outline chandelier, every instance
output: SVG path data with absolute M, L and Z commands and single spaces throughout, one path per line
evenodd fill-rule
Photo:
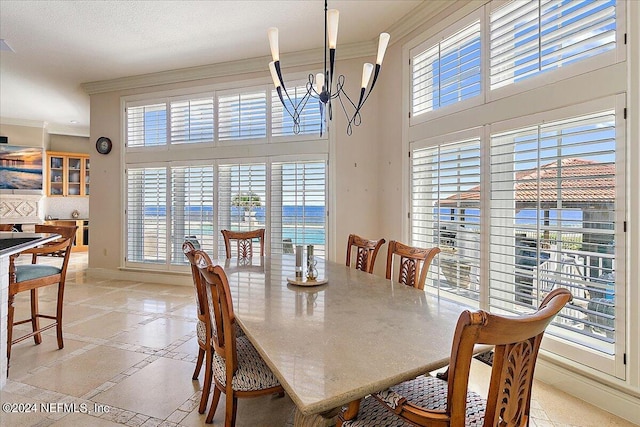
M 321 124 L 327 117 L 328 121 L 332 121 L 332 100 L 338 99 L 347 120 L 346 135 L 352 135 L 352 126 L 359 126 L 361 122 L 361 108 L 373 90 L 379 74 L 384 56 L 390 37 L 388 33 L 380 33 L 375 67 L 370 63 L 364 63 L 363 68 L 360 93 L 357 103 L 352 100 L 344 90 L 345 80 L 344 74 L 334 77 L 339 13 L 336 9 L 327 10 L 327 0 L 325 0 L 324 13 L 325 17 L 324 60 L 323 72 L 316 75 L 309 74 L 305 87 L 306 91 L 301 97 L 294 95 L 293 100 L 287 91 L 282 74 L 279 57 L 278 34 L 278 29 L 274 27 L 268 29 L 268 36 L 273 61 L 268 64 L 275 88 L 284 109 L 293 118 L 293 133 L 298 134 L 301 129 L 301 113 L 308 101 L 312 98 L 318 100 L 320 112 Z M 327 51 L 329 55 L 329 61 L 327 66 Z M 319 131 L 322 136 L 322 124 Z

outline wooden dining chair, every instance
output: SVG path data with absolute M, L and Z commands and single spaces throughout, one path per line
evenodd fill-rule
M 64 348 L 62 329 L 63 300 L 67 268 L 72 247 L 78 226 L 65 226 L 35 225 L 35 233 L 54 233 L 60 235 L 60 238 L 41 246 L 23 251 L 16 255 L 31 255 L 31 264 L 14 265 L 15 255 L 10 257 L 10 265 L 8 303 L 7 360 L 10 360 L 12 345 L 32 337 L 36 345 L 42 342 L 41 332 L 56 327 L 58 349 Z M 55 316 L 40 313 L 38 307 L 38 289 L 42 287 L 58 284 L 56 312 Z M 31 305 L 31 315 L 29 319 L 14 321 L 14 304 L 15 295 L 24 291 L 30 291 Z M 13 326 L 31 322 L 32 332 L 17 338 L 13 338 Z M 37 263 L 39 256 L 55 255 L 62 258 L 59 266 Z M 55 321 L 41 328 L 39 322 L 41 318 L 53 320 Z
M 373 273 L 374 265 L 380 247 L 386 242 L 384 238 L 377 240 L 368 240 L 354 234 L 350 234 L 348 238 L 346 258 L 346 266 L 351 267 L 351 254 L 354 247 L 356 248 L 356 253 L 355 268 L 368 273 Z
M 284 390 L 275 376 L 265 363 L 246 336 L 235 336 L 236 321 L 233 308 L 232 298 L 226 274 L 221 266 L 213 266 L 208 256 L 203 251 L 195 251 L 194 256 L 196 263 L 204 281 L 209 305 L 213 308 L 214 325 L 215 331 L 211 333 L 214 351 L 213 360 L 214 393 L 212 403 L 206 419 L 206 423 L 212 423 L 221 393 L 226 395 L 225 427 L 235 426 L 238 398 L 252 397 L 269 394 L 277 393 L 283 396 Z
M 423 376 L 400 384 L 366 398 L 360 406 L 360 401 L 352 403 L 339 417 L 337 425 L 343 427 L 384 426 L 477 426 L 492 427 L 497 425 L 525 427 L 529 425 L 530 401 L 535 366 L 540 345 L 546 328 L 557 314 L 572 298 L 570 291 L 559 287 L 547 295 L 536 312 L 515 317 L 497 315 L 481 310 L 474 312 L 466 310 L 460 316 L 454 334 L 449 369 L 439 377 Z M 475 345 L 494 345 L 494 353 L 487 399 L 483 399 L 477 394 L 468 390 L 470 368 Z
M 391 280 L 394 256 L 399 256 L 400 260 L 398 276 L 398 282 L 406 285 L 415 287 L 423 290 L 427 274 L 431 263 L 433 259 L 441 250 L 437 247 L 426 249 L 408 246 L 396 241 L 390 241 L 388 247 L 386 271 L 386 278 Z
M 196 331 L 197 335 L 197 341 L 199 348 L 196 364 L 192 379 L 197 381 L 204 361 L 205 371 L 203 389 L 199 407 L 199 413 L 205 413 L 212 382 L 212 363 L 214 350 L 212 337 L 216 330 L 214 326 L 213 314 L 209 304 L 206 292 L 206 288 L 200 272 L 195 261 L 195 252 L 197 249 L 193 238 L 188 238 L 183 244 L 182 248 L 184 253 L 190 264 L 195 294 L 197 317 Z M 236 335 L 245 335 L 241 328 L 236 327 Z M 202 256 L 207 258 L 208 262 L 211 262 L 207 254 L 203 251 Z
M 235 240 L 237 244 L 236 249 L 237 258 L 249 258 L 253 256 L 253 240 L 258 238 L 260 245 L 260 256 L 264 256 L 265 240 L 265 229 L 258 229 L 244 232 L 240 231 L 221 230 L 224 239 L 226 254 L 226 258 L 231 258 L 232 254 L 231 245 L 231 240 Z

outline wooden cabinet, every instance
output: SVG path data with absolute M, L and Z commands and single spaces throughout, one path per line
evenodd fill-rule
M 49 220 L 44 222 L 49 225 L 62 226 L 79 226 L 76 232 L 76 236 L 72 250 L 74 252 L 78 252 L 87 251 L 89 242 L 89 220 Z
M 90 166 L 89 155 L 76 153 L 51 152 L 47 152 L 47 195 L 52 197 L 61 196 L 89 196 Z

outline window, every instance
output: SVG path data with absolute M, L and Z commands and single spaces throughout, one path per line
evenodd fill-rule
M 127 108 L 127 147 L 146 147 L 163 145 L 167 145 L 167 129 L 166 104 L 154 104 L 139 106 L 131 106 Z
M 434 261 L 426 286 L 446 293 L 453 298 L 460 295 L 475 300 L 477 305 L 479 298 L 480 232 L 480 137 L 471 138 L 419 148 L 426 144 L 414 144 L 418 146 L 412 150 L 411 188 L 411 239 L 413 245 L 425 248 L 436 246 L 440 247 L 442 253 Z
M 449 37 L 429 46 L 425 49 L 421 46 L 411 52 L 412 81 L 411 102 L 411 112 L 413 117 L 477 96 L 481 93 L 481 52 L 480 19 L 476 21 Z
M 617 196 L 624 189 L 616 187 L 616 120 L 614 111 L 610 110 L 512 130 L 491 136 L 491 196 L 490 307 L 513 314 L 536 308 L 545 294 L 557 287 L 568 288 L 574 296 L 570 308 L 564 309 L 555 321 L 560 328 L 549 332 L 607 355 L 615 354 L 616 318 L 620 304 L 616 289 L 617 258 L 624 257 L 624 243 L 616 237 L 617 226 L 616 213 L 619 209 Z
M 127 261 L 151 264 L 166 264 L 167 242 L 167 172 L 165 167 L 137 167 L 127 169 L 127 208 L 126 212 L 127 218 Z
M 265 90 L 260 90 L 256 91 L 238 92 L 218 96 L 218 137 L 220 141 L 261 138 L 266 138 L 267 134 L 266 130 L 267 120 L 267 103 Z
M 300 121 L 299 126 L 299 134 L 320 134 L 321 130 L 324 130 L 324 122 L 319 105 L 320 101 L 313 98 L 308 98 L 306 104 L 300 106 L 301 109 L 299 117 Z M 284 108 L 276 91 L 272 89 L 272 136 L 276 137 L 285 136 L 291 136 L 295 134 L 293 120 L 290 114 Z M 289 111 L 294 112 L 293 106 L 299 103 L 307 93 L 307 86 L 297 86 L 297 87 L 286 89 L 291 97 L 291 101 L 285 99 Z
M 193 239 L 198 242 L 200 248 L 210 254 L 213 254 L 214 240 L 213 226 L 214 222 L 214 171 L 212 165 L 202 166 L 179 166 L 171 167 L 171 203 L 169 207 L 171 212 L 170 221 L 172 250 L 171 251 L 171 264 L 179 264 L 188 262 L 182 251 L 182 245 L 186 238 Z
M 276 162 L 272 164 L 271 173 L 271 253 L 293 253 L 294 245 L 315 245 L 315 255 L 325 257 L 327 248 L 326 231 L 326 161 L 305 161 L 303 162 Z
M 496 89 L 553 69 L 557 69 L 616 48 L 616 0 L 560 0 L 550 1 L 536 0 L 527 2 L 513 1 L 492 11 L 490 18 L 490 37 L 491 41 L 490 66 L 490 88 Z
M 266 163 L 248 163 L 246 164 L 221 164 L 218 169 L 219 181 L 219 205 L 218 222 L 220 230 L 225 229 L 235 231 L 248 231 L 266 227 L 266 205 L 267 201 L 266 194 Z M 220 233 L 218 233 L 218 248 L 219 254 L 225 254 L 224 241 Z
M 191 99 L 171 101 L 170 105 L 171 117 L 171 144 L 177 144 L 190 143 L 213 142 L 214 138 L 214 111 L 213 96 L 200 99 Z

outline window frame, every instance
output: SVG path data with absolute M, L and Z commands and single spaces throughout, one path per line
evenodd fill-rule
M 626 0 L 616 0 L 616 48 L 608 51 L 550 71 L 539 73 L 516 83 L 507 85 L 494 89 L 490 89 L 490 55 L 487 55 L 486 68 L 485 94 L 487 102 L 497 100 L 545 86 L 582 74 L 594 71 L 626 60 L 626 46 L 625 42 L 626 30 Z M 490 44 L 490 16 L 492 12 L 506 5 L 511 0 L 493 0 L 486 5 L 485 26 L 484 30 L 488 41 Z
M 424 52 L 437 46 L 445 40 L 466 28 L 476 21 L 480 21 L 480 92 L 476 95 L 470 98 L 460 101 L 429 111 L 416 115 L 413 114 L 413 109 L 411 93 L 413 88 L 413 79 L 411 74 L 408 79 L 409 107 L 409 127 L 460 111 L 481 105 L 485 102 L 486 70 L 486 61 L 484 30 L 484 22 L 485 18 L 482 6 L 449 26 L 416 45 L 409 48 L 409 56 L 410 64 L 409 69 L 412 70 L 414 57 Z

